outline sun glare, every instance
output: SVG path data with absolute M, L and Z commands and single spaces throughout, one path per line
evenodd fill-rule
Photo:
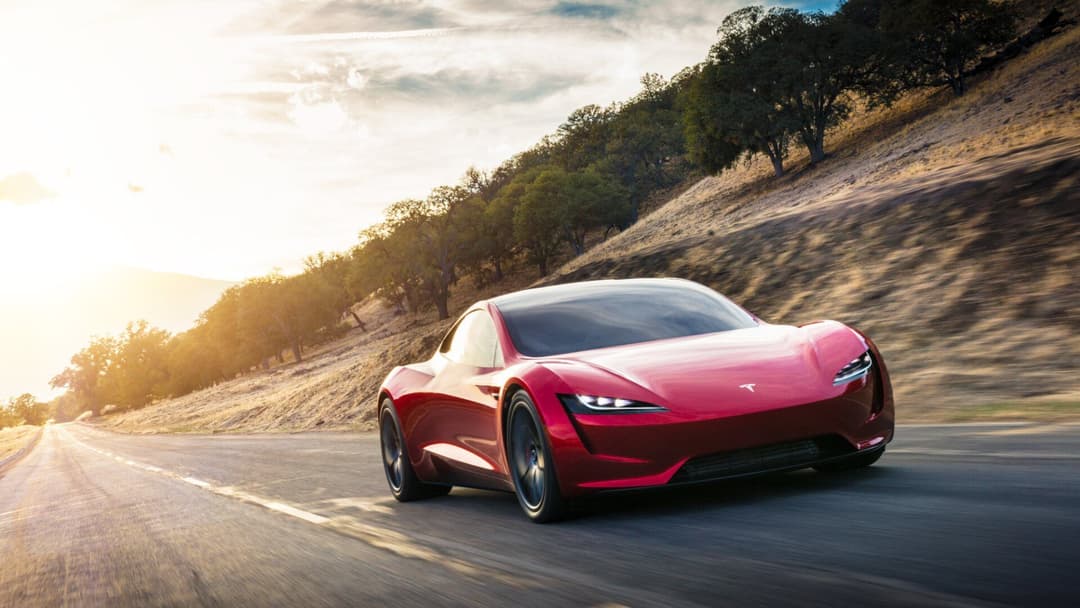
M 179 182 L 182 172 L 170 166 L 172 148 L 186 139 L 187 122 L 198 117 L 197 103 L 233 76 L 237 67 L 213 58 L 220 55 L 220 42 L 210 37 L 198 11 L 188 10 L 162 30 L 160 12 L 144 14 L 137 3 L 108 10 L 77 3 L 42 2 L 11 9 L 0 26 L 0 74 L 6 93 L 0 100 L 0 132 L 4 133 L 0 154 L 0 177 L 24 171 L 42 184 L 42 200 L 14 202 L 0 200 L 0 253 L 4 258 L 2 291 L 46 290 L 77 279 L 107 264 L 155 265 L 154 253 L 140 251 L 152 237 L 145 234 L 148 221 L 184 188 Z

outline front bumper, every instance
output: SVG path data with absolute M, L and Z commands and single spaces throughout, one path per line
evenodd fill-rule
M 746 414 L 717 417 L 679 415 L 675 413 L 616 416 L 606 415 L 575 415 L 563 409 L 558 421 L 548 421 L 548 431 L 555 453 L 556 468 L 563 495 L 570 496 L 606 491 L 702 482 L 803 468 L 855 454 L 883 449 L 893 438 L 894 416 L 892 400 L 876 401 L 874 382 L 869 381 L 836 398 Z

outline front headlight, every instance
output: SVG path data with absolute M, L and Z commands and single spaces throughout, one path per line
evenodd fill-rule
M 628 399 L 604 396 L 583 394 L 568 395 L 560 394 L 559 398 L 566 407 L 572 412 L 580 414 L 629 413 L 663 412 L 666 408 L 649 403 Z
M 844 366 L 835 376 L 833 382 L 834 386 L 842 385 L 863 377 L 867 375 L 872 366 L 872 357 L 870 351 L 868 350 L 861 355 Z

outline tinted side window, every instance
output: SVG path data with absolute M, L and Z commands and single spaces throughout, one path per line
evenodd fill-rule
M 496 367 L 502 365 L 494 324 L 489 315 L 483 311 L 474 311 L 463 317 L 441 351 L 449 358 L 455 362 L 478 367 Z

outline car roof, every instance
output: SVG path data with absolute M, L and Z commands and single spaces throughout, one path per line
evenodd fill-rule
M 599 291 L 615 292 L 632 289 L 639 292 L 642 288 L 654 287 L 658 288 L 679 286 L 691 289 L 710 291 L 705 287 L 690 280 L 674 278 L 636 278 L 634 279 L 611 279 L 576 282 L 526 289 L 498 296 L 487 301 L 499 308 L 514 308 L 523 306 L 540 305 L 551 302 L 570 300 L 595 293 Z

